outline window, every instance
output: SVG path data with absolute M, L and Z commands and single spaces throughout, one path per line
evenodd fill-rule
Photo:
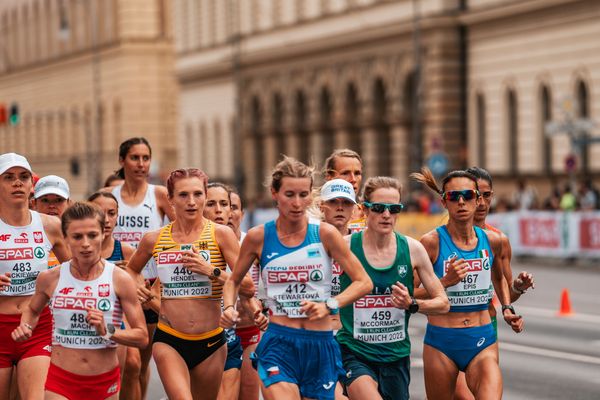
M 518 167 L 518 106 L 516 93 L 512 89 L 508 89 L 506 97 L 507 113 L 508 143 L 508 151 L 509 171 L 512 175 L 518 173 L 519 168 Z
M 477 143 L 478 165 L 482 168 L 486 168 L 487 159 L 486 155 L 487 151 L 486 130 L 486 117 L 485 100 L 483 94 L 477 94 L 476 99 L 476 125 Z
M 552 173 L 552 156 L 553 152 L 552 147 L 552 138 L 546 134 L 546 124 L 552 120 L 552 100 L 549 88 L 545 85 L 543 85 L 540 90 L 540 123 L 542 139 L 542 169 L 544 173 L 548 174 Z

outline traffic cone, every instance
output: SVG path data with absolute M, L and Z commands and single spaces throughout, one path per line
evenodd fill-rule
M 573 314 L 573 313 L 569 296 L 569 292 L 567 288 L 563 289 L 561 295 L 560 308 L 558 313 L 556 314 L 559 316 L 569 316 Z

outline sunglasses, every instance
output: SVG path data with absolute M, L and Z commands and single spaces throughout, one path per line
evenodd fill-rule
M 396 214 L 400 213 L 403 209 L 404 205 L 400 203 L 396 204 L 384 203 L 376 203 L 364 202 L 363 205 L 372 211 L 376 213 L 382 213 L 386 211 L 384 210 L 389 210 L 390 214 Z
M 465 190 L 449 191 L 442 193 L 442 199 L 446 201 L 457 202 L 459 201 L 460 197 L 462 197 L 464 201 L 469 201 L 474 199 L 478 197 L 480 193 L 476 190 L 471 189 Z

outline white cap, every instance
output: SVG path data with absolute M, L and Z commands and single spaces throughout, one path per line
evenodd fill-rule
M 352 185 L 348 182 L 342 179 L 335 179 L 328 181 L 322 186 L 321 191 L 321 201 L 327 201 L 338 198 L 344 198 L 349 200 L 354 203 L 356 203 L 356 199 L 354 190 Z
M 70 192 L 68 184 L 66 180 L 58 176 L 54 175 L 49 175 L 41 178 L 39 180 L 35 186 L 34 191 L 34 198 L 37 199 L 45 195 L 50 194 L 54 194 L 64 198 L 65 199 L 70 199 Z
M 9 169 L 13 167 L 21 167 L 31 172 L 32 170 L 30 165 L 25 157 L 21 155 L 14 153 L 6 153 L 1 155 L 0 156 L 0 174 L 4 173 Z

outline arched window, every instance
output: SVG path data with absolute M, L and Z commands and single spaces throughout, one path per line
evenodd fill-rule
M 254 141 L 255 175 L 255 190 L 258 195 L 262 194 L 263 190 L 262 183 L 263 185 L 263 179 L 265 172 L 265 166 L 264 137 L 262 133 L 262 108 L 259 100 L 256 96 L 252 98 L 251 108 L 251 131 Z
M 478 165 L 482 168 L 486 168 L 487 160 L 487 150 L 486 127 L 486 116 L 485 99 L 483 94 L 479 93 L 476 97 L 476 123 L 477 145 Z
M 374 127 L 376 134 L 377 162 L 377 174 L 383 176 L 387 176 L 391 175 L 391 150 L 392 146 L 389 126 L 387 122 L 387 105 L 385 84 L 381 78 L 377 78 L 373 86 L 374 112 Z
M 360 154 L 362 153 L 361 138 L 359 124 L 359 103 L 357 89 L 354 83 L 347 84 L 345 108 L 346 108 L 345 116 L 346 114 L 346 127 L 349 137 L 349 148 Z
M 280 159 L 282 154 L 286 154 L 285 145 L 284 118 L 284 108 L 283 99 L 280 93 L 275 93 L 272 100 L 273 124 L 273 133 L 275 141 L 276 160 Z
M 299 150 L 298 155 L 299 160 L 305 163 L 309 163 L 310 151 L 310 138 L 306 122 L 307 114 L 307 108 L 305 94 L 300 89 L 296 93 L 295 103 L 296 101 L 295 129 L 298 139 Z
M 546 124 L 552 120 L 552 99 L 550 89 L 544 84 L 540 89 L 539 97 L 540 103 L 540 123 L 542 139 L 542 164 L 543 172 L 547 174 L 552 173 L 552 156 L 553 152 L 552 147 L 552 140 L 546 133 Z
M 588 119 L 590 116 L 589 109 L 590 111 L 589 102 L 589 92 L 586 84 L 583 80 L 579 80 L 576 85 L 577 113 L 577 117 L 584 119 Z M 581 146 L 581 170 L 584 175 L 589 174 L 590 158 L 589 146 L 585 139 L 589 137 L 589 132 L 584 132 L 582 136 L 584 140 Z
M 512 89 L 508 89 L 506 96 L 507 122 L 508 144 L 508 153 L 509 171 L 511 174 L 515 174 L 519 172 L 518 161 L 518 106 L 516 92 Z
M 332 113 L 332 100 L 329 88 L 323 87 L 320 92 L 319 106 L 320 112 L 319 131 L 322 136 L 322 144 L 321 155 L 322 157 L 332 153 L 335 146 L 335 132 L 333 128 Z

